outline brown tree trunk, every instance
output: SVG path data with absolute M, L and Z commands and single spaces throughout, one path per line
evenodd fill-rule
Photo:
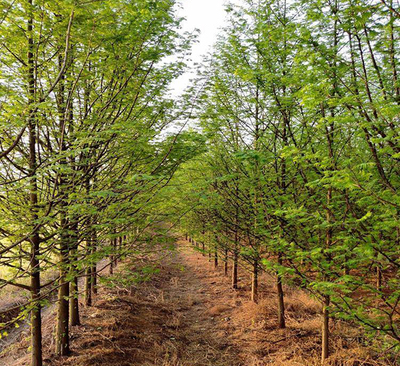
M 94 262 L 91 269 L 91 287 L 93 294 L 97 294 L 97 266 L 96 262 Z M 94 256 L 97 250 L 97 237 L 96 230 L 94 229 L 92 229 L 92 255 Z
M 278 327 L 283 330 L 286 326 L 285 321 L 285 314 L 284 297 L 284 293 L 282 283 L 282 277 L 277 272 L 277 286 L 278 306 Z M 282 266 L 282 254 L 278 252 L 278 264 Z
M 323 305 L 322 322 L 322 350 L 321 361 L 323 365 L 325 361 L 329 356 L 329 313 L 328 308 L 330 303 L 330 299 L 329 296 L 325 296 L 324 299 Z
M 116 245 L 117 239 L 115 238 L 113 239 L 112 239 L 111 243 L 112 249 L 111 247 L 112 253 L 109 258 L 110 262 L 110 275 L 113 275 L 114 271 L 115 263 L 115 254 L 114 256 Z
M 217 268 L 218 266 L 218 253 L 216 247 L 214 250 L 214 267 Z
M 31 264 L 32 268 L 31 279 L 31 296 L 34 306 L 31 311 L 31 349 L 32 347 L 31 364 L 33 366 L 42 366 L 42 338 L 41 315 L 41 307 L 38 301 L 40 297 L 40 279 L 39 262 L 36 258 L 37 254 L 34 254 L 39 252 L 39 242 L 33 236 L 32 241 L 32 255 Z
M 256 303 L 258 302 L 258 260 L 256 259 L 254 259 L 253 264 L 252 277 L 251 296 L 251 300 Z
M 232 287 L 233 289 L 237 289 L 238 287 L 238 253 L 236 247 L 233 254 L 232 277 Z
M 225 249 L 224 265 L 224 275 L 227 276 L 228 274 L 228 249 Z
M 55 345 L 55 353 L 59 356 L 64 356 L 69 354 L 69 283 L 67 279 L 69 267 L 68 259 L 69 253 L 69 235 L 65 232 L 68 230 L 66 220 L 63 216 L 61 220 L 61 230 L 62 230 L 60 242 L 60 275 L 58 295 L 58 306 L 57 321 Z
M 69 284 L 66 280 L 66 273 L 63 273 L 60 279 L 61 284 L 59 289 L 58 302 L 57 325 L 56 332 L 55 353 L 60 356 L 64 356 L 69 354 L 69 300 L 68 302 L 69 294 Z
M 63 169 L 60 174 L 59 185 L 60 192 L 63 196 L 60 205 L 60 231 L 59 266 L 60 276 L 58 294 L 58 303 L 57 322 L 55 340 L 55 354 L 59 356 L 65 356 L 69 354 L 69 289 L 68 274 L 70 270 L 69 265 L 69 260 L 71 241 L 71 236 L 69 232 L 72 228 L 67 217 L 67 203 L 66 198 L 69 187 L 68 176 Z M 62 75 L 59 82 L 59 89 L 57 95 L 57 104 L 59 117 L 60 137 L 61 135 L 60 146 L 60 152 L 63 153 L 67 150 L 65 138 L 66 109 L 65 100 L 65 77 Z M 60 72 L 62 71 L 63 59 L 60 54 L 58 59 Z M 66 158 L 62 156 L 60 162 L 61 166 L 66 167 L 67 163 Z
M 70 325 L 73 326 L 80 325 L 79 308 L 79 294 L 78 271 L 77 263 L 78 259 L 78 226 L 75 220 L 72 226 L 72 232 L 74 233 L 71 237 L 73 243 L 72 248 L 70 254 L 71 260 L 71 264 L 70 266 L 73 277 L 70 283 L 70 294 L 69 305 Z
M 38 219 L 38 201 L 36 173 L 37 168 L 36 149 L 36 128 L 35 99 L 35 71 L 33 29 L 33 17 L 32 13 L 33 1 L 29 0 L 28 5 L 29 18 L 27 26 L 28 46 L 28 53 L 27 57 L 28 63 L 28 101 L 29 107 L 28 111 L 29 115 L 28 120 L 29 144 L 29 159 L 30 193 L 29 197 L 32 215 L 31 214 L 33 224 L 32 233 L 29 239 L 31 248 L 30 251 L 30 263 L 31 269 L 30 273 L 31 291 L 31 297 L 33 306 L 30 314 L 31 318 L 31 346 L 32 350 L 31 357 L 31 366 L 43 366 L 42 355 L 42 337 L 41 314 L 41 306 L 39 302 L 41 285 L 40 280 L 40 263 L 38 258 L 40 254 L 40 237 L 35 226 Z
M 88 264 L 85 271 L 85 302 L 86 306 L 91 306 L 92 304 L 92 274 L 91 272 L 92 268 L 90 264 Z M 88 234 L 88 238 L 86 240 L 86 253 L 89 254 L 91 253 L 91 238 L 89 238 L 90 234 Z
M 71 326 L 75 326 L 80 325 L 79 306 L 79 288 L 78 279 L 76 275 L 72 281 L 71 280 L 70 287 L 70 303 L 69 301 L 70 308 L 69 313 L 70 311 L 70 324 Z

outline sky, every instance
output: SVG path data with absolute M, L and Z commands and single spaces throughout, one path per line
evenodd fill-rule
M 178 12 L 178 16 L 186 18 L 183 24 L 183 31 L 187 31 L 191 32 L 196 28 L 200 30 L 200 35 L 198 39 L 198 43 L 194 44 L 192 49 L 191 64 L 202 61 L 202 56 L 212 49 L 212 45 L 216 42 L 220 27 L 224 26 L 225 15 L 224 6 L 225 0 L 180 0 L 183 8 Z M 194 75 L 189 71 L 173 82 L 171 86 L 174 95 L 180 95 L 189 84 L 191 79 Z

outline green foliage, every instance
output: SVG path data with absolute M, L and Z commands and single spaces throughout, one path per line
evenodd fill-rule
M 400 93 L 398 77 L 400 22 L 396 8 L 390 12 L 389 3 L 374 1 L 370 3 L 362 1 L 300 1 L 292 3 L 264 0 L 257 3 L 245 0 L 241 6 L 229 5 L 227 9 L 228 23 L 215 47 L 212 57 L 201 66 L 195 86 L 202 85 L 196 107 L 199 123 L 206 139 L 207 151 L 181 167 L 171 184 L 176 186 L 169 211 L 180 217 L 180 227 L 196 240 L 231 256 L 238 250 L 242 260 L 251 264 L 259 260 L 265 269 L 282 277 L 288 282 L 300 285 L 321 299 L 330 296 L 330 311 L 333 315 L 364 326 L 366 332 L 381 336 L 380 342 L 394 345 L 400 340 L 399 323 L 392 315 L 398 312 L 399 236 L 399 100 Z

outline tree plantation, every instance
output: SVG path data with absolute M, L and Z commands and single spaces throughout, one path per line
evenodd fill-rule
M 400 5 L 396 0 L 239 0 L 225 3 L 225 26 L 219 29 L 218 40 L 198 64 L 190 63 L 191 47 L 197 43 L 196 32 L 183 32 L 179 9 L 191 0 L 0 0 L 0 366 L 81 365 L 234 366 L 287 365 L 400 365 Z M 190 68 L 195 75 L 180 97 L 171 93 L 172 83 Z

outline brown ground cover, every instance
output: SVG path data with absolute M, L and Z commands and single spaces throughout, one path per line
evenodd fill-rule
M 188 246 L 188 242 L 180 241 L 178 251 L 172 254 L 162 253 L 163 258 L 160 272 L 147 283 L 132 287 L 100 288 L 93 307 L 82 308 L 82 326 L 72 328 L 71 341 L 72 355 L 67 358 L 54 358 L 51 351 L 53 347 L 54 313 L 46 314 L 44 336 L 46 363 L 53 366 L 129 366 L 136 365 L 151 366 L 204 366 L 319 365 L 320 335 L 319 304 L 302 291 L 286 288 L 287 329 L 279 330 L 276 326 L 276 302 L 273 278 L 264 273 L 260 279 L 260 300 L 257 305 L 249 301 L 249 290 L 250 279 L 242 270 L 239 290 L 230 289 L 230 280 L 223 275 L 222 268 L 214 269 L 212 263 Z M 334 352 L 327 365 L 346 366 L 380 366 L 397 364 L 377 357 L 369 348 L 360 344 L 359 330 L 340 322 L 335 322 L 332 328 L 332 345 Z M 20 340 L 0 358 L 0 365 L 15 366 L 27 365 L 29 358 L 27 353 L 28 339 L 23 333 Z M 119 266 L 131 266 L 127 263 Z

